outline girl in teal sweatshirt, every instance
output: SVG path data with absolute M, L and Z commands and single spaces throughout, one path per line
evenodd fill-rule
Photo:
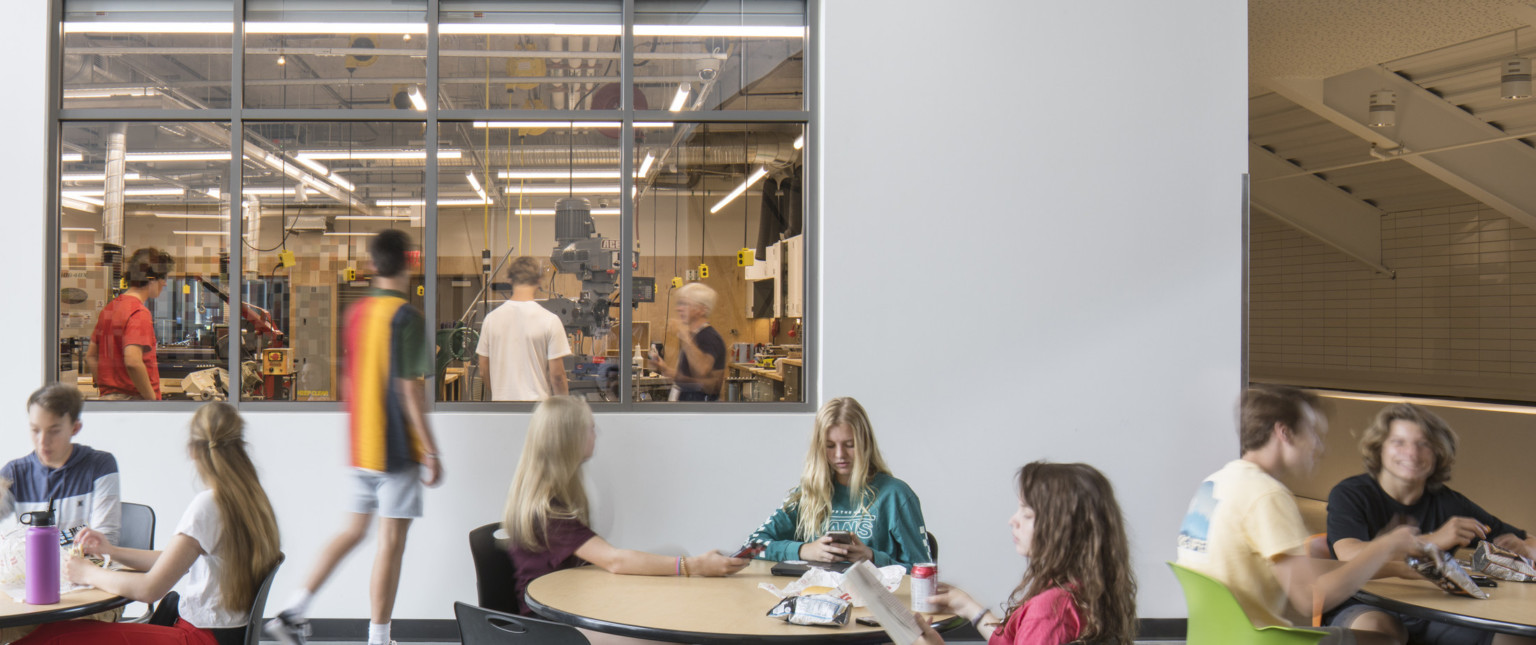
M 864 408 L 850 396 L 829 400 L 818 412 L 800 484 L 790 492 L 783 503 L 747 541 L 764 547 L 763 559 L 832 562 L 871 560 L 877 566 L 900 564 L 909 568 L 913 564 L 933 561 L 918 496 L 902 481 L 893 477 L 883 461 Z M 835 543 L 827 533 L 845 530 L 853 535 L 852 544 Z

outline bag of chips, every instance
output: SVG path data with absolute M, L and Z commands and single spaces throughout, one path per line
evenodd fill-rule
M 824 594 L 785 597 L 768 612 L 767 616 L 783 619 L 791 624 L 832 627 L 840 627 L 846 625 L 852 608 L 852 603 L 835 596 Z
M 1408 555 L 1405 562 L 1427 579 L 1451 594 L 1469 596 L 1480 599 L 1488 599 L 1489 595 L 1476 585 L 1461 565 L 1449 554 L 1443 551 L 1433 544 L 1424 543 L 1422 553 Z
M 1473 569 L 1499 579 L 1517 582 L 1536 582 L 1536 569 L 1530 560 L 1495 545 L 1484 539 L 1473 552 L 1471 561 Z

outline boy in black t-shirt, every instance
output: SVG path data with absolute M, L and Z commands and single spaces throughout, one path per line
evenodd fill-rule
M 1406 522 L 1419 528 L 1422 540 L 1433 543 L 1448 552 L 1486 540 L 1529 558 L 1536 553 L 1536 541 L 1521 529 L 1508 525 L 1444 484 L 1449 480 L 1458 437 L 1444 421 L 1424 407 L 1402 402 L 1381 409 L 1359 446 L 1368 472 L 1343 480 L 1330 491 L 1327 511 L 1329 549 L 1339 560 L 1350 560 L 1376 535 Z M 1527 639 L 1418 619 L 1358 603 L 1348 603 L 1328 617 L 1328 624 L 1391 634 L 1401 641 L 1435 644 L 1536 643 Z M 1420 578 L 1403 562 L 1387 564 L 1381 573 L 1412 579 Z

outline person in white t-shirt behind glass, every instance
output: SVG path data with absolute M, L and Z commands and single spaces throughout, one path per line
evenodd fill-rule
M 561 319 L 534 300 L 542 274 L 541 261 L 525 255 L 512 261 L 507 273 L 513 287 L 512 298 L 487 314 L 482 325 L 477 349 L 479 370 L 491 393 L 491 399 L 498 401 L 536 401 L 569 393 L 564 361 L 572 352 Z

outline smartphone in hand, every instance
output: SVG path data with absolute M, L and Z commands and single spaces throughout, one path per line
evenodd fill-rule
M 825 534 L 831 538 L 832 543 L 843 544 L 853 544 L 853 537 L 850 531 L 832 531 Z
M 754 558 L 762 554 L 765 549 L 763 545 L 754 543 L 743 546 L 728 557 L 735 558 L 745 558 L 749 559 Z

